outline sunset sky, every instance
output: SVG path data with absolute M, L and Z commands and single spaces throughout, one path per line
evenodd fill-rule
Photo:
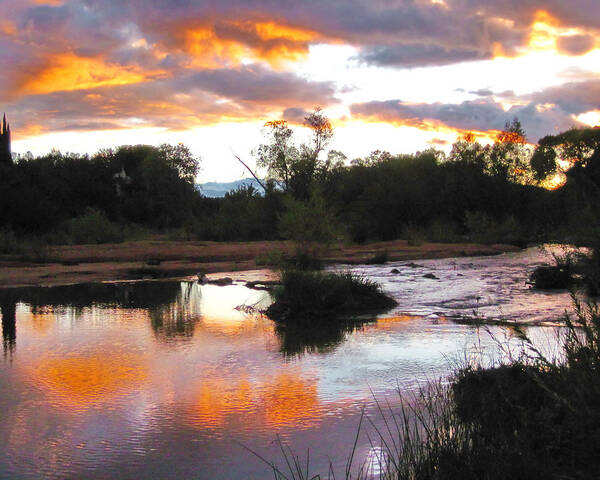
M 92 153 L 101 148 L 124 144 L 182 142 L 203 158 L 199 181 L 226 181 L 247 176 L 233 156 L 233 152 L 252 163 L 251 150 L 262 141 L 262 127 L 267 120 L 284 119 L 299 126 L 306 112 L 320 105 L 334 122 L 336 135 L 332 147 L 353 158 L 377 149 L 410 153 L 430 146 L 445 149 L 464 131 L 477 131 L 483 140 L 516 116 L 520 119 L 531 142 L 573 126 L 600 125 L 600 2 L 596 0 L 277 0 L 232 0 L 210 1 L 174 0 L 8 0 L 0 1 L 0 111 L 6 111 L 13 129 L 13 151 L 40 154 L 53 149 Z M 307 133 L 298 130 L 299 141 Z

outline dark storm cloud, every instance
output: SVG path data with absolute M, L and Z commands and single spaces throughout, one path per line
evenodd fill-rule
M 463 131 L 482 131 L 499 130 L 515 117 L 519 118 L 525 130 L 530 141 L 536 141 L 543 136 L 567 129 L 575 123 L 569 113 L 557 105 L 549 106 L 542 110 L 534 103 L 530 103 L 524 106 L 513 106 L 507 111 L 503 110 L 502 105 L 491 100 L 474 101 L 467 101 L 460 104 L 445 104 L 441 103 L 427 104 L 410 104 L 395 100 L 380 102 L 371 102 L 356 104 L 351 107 L 352 114 L 356 117 L 382 121 L 423 128 L 434 128 L 438 123 L 447 127 Z
M 493 95 L 495 93 L 494 92 L 488 89 L 480 89 L 473 91 L 469 91 L 470 94 L 474 94 L 475 95 L 484 97 Z M 464 90 L 465 89 L 461 90 L 464 91 Z
M 556 104 L 566 112 L 576 115 L 600 108 L 600 78 L 577 82 L 571 82 L 558 86 L 549 88 L 530 96 L 533 101 L 539 104 Z
M 596 41 L 594 37 L 590 35 L 573 35 L 571 36 L 563 36 L 558 38 L 557 45 L 560 52 L 572 55 L 582 55 L 594 48 Z
M 491 57 L 491 52 L 483 52 L 476 50 L 465 48 L 446 48 L 437 45 L 417 44 L 401 44 L 397 45 L 366 47 L 358 58 L 368 64 L 409 67 L 444 65 L 467 61 L 480 60 Z
M 259 66 L 250 66 L 237 69 L 205 70 L 186 78 L 172 82 L 176 87 L 191 88 L 209 91 L 224 97 L 253 103 L 257 102 L 275 105 L 298 104 L 306 105 L 321 104 L 330 104 L 336 102 L 334 97 L 335 91 L 334 85 L 330 82 L 312 82 L 301 78 L 291 73 L 283 72 L 275 72 Z
M 562 0 L 451 0 L 447 2 L 453 8 L 458 8 L 464 11 L 478 11 L 490 16 L 500 16 L 514 19 L 520 24 L 528 23 L 539 11 L 545 11 L 557 20 L 563 25 L 571 27 L 600 28 L 600 13 L 597 0 L 572 0 L 568 1 Z
M 309 112 L 302 108 L 295 107 L 291 107 L 284 110 L 282 115 L 282 119 L 288 121 L 289 123 L 300 124 L 304 124 L 305 118 Z
M 536 141 L 543 136 L 560 132 L 575 126 L 581 126 L 575 117 L 583 113 L 598 109 L 600 105 L 600 79 L 588 79 L 545 89 L 528 95 L 518 96 L 512 91 L 496 93 L 486 89 L 468 92 L 485 98 L 474 101 L 468 101 L 458 104 L 433 103 L 433 104 L 403 102 L 399 100 L 368 102 L 352 105 L 351 110 L 354 117 L 364 118 L 426 128 L 431 128 L 431 122 L 441 124 L 454 129 L 483 131 L 498 130 L 504 127 L 505 123 L 516 117 L 520 119 L 530 141 Z M 507 111 L 492 98 L 519 104 L 513 106 Z

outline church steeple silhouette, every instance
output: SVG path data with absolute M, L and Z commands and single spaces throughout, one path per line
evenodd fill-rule
M 2 123 L 0 127 L 0 164 L 12 164 L 11 141 L 11 136 L 10 125 L 7 123 L 6 116 L 4 113 Z

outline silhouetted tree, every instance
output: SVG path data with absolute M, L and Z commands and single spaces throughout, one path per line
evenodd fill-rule
M 539 143 L 534 153 L 531 162 L 533 171 L 537 180 L 542 180 L 557 172 L 565 172 L 575 166 L 585 168 L 590 164 L 594 163 L 592 159 L 596 156 L 600 146 L 600 127 L 593 128 L 571 129 L 556 135 L 550 135 L 540 139 Z
M 258 166 L 267 169 L 267 176 L 280 184 L 285 192 L 291 193 L 294 197 L 307 200 L 310 196 L 311 188 L 316 180 L 326 174 L 333 168 L 340 167 L 340 157 L 335 155 L 322 160 L 321 155 L 333 136 L 333 130 L 329 119 L 325 116 L 320 108 L 316 108 L 305 117 L 305 125 L 311 130 L 311 138 L 309 142 L 296 147 L 293 140 L 293 131 L 284 120 L 266 122 L 268 143 L 259 146 L 256 153 Z
M 486 168 L 488 173 L 516 183 L 526 184 L 530 183 L 531 177 L 530 159 L 531 155 L 531 151 L 527 143 L 525 133 L 519 120 L 515 117 L 512 121 L 506 123 L 504 129 L 496 137 L 494 144 L 489 150 Z

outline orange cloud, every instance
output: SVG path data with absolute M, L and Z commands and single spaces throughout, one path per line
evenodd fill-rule
M 33 123 L 35 124 L 27 124 L 19 128 L 16 132 L 15 139 L 21 139 L 25 138 L 38 136 L 49 132 L 49 128 L 44 125 Z
M 501 42 L 493 42 L 492 47 L 492 54 L 494 58 L 512 58 L 536 52 L 552 52 L 570 55 L 583 55 L 595 47 L 595 33 L 582 28 L 568 27 L 561 23 L 560 19 L 543 10 L 538 10 L 534 14 L 526 44 L 516 49 L 507 49 Z
M 294 27 L 270 21 L 261 22 L 245 21 L 232 21 L 214 25 L 206 25 L 196 26 L 184 29 L 183 40 L 183 49 L 193 57 L 190 67 L 217 68 L 226 65 L 239 65 L 246 61 L 264 61 L 275 67 L 279 67 L 285 63 L 301 60 L 307 56 L 310 43 L 314 42 L 319 38 L 320 34 L 312 30 Z
M 240 43 L 230 40 L 219 38 L 211 27 L 201 27 L 185 31 L 185 50 L 193 56 L 192 67 L 203 68 L 217 68 L 228 62 L 236 64 L 240 63 L 243 57 L 250 52 Z
M 314 40 L 319 36 L 317 32 L 305 29 L 292 27 L 275 23 L 276 22 L 260 22 L 255 24 L 256 31 L 262 40 L 285 39 L 296 42 L 310 42 Z
M 548 13 L 544 11 L 537 11 L 535 17 L 535 18 L 529 38 L 528 49 L 539 50 L 556 50 L 556 42 L 559 32 L 559 21 Z
M 422 119 L 414 118 L 400 119 L 388 116 L 384 114 L 379 115 L 375 114 L 366 115 L 354 113 L 353 116 L 359 117 L 361 121 L 368 123 L 384 123 L 393 125 L 397 127 L 404 127 L 415 128 L 422 131 L 430 132 L 434 132 L 440 135 L 446 135 L 457 140 L 460 138 L 468 138 L 472 141 L 477 141 L 485 143 L 493 143 L 502 132 L 498 130 L 481 131 L 469 129 L 464 129 L 451 127 L 439 120 L 431 119 Z
M 536 12 L 532 25 L 527 46 L 524 48 L 525 52 L 538 51 L 548 51 L 571 55 L 582 55 L 595 48 L 596 44 L 594 32 L 587 31 L 584 29 L 564 26 L 559 19 L 542 10 Z
M 157 71 L 145 72 L 136 67 L 124 66 L 107 62 L 100 58 L 81 57 L 71 53 L 53 55 L 47 59 L 44 66 L 37 72 L 28 75 L 27 79 L 20 85 L 19 90 L 20 94 L 46 94 L 54 92 L 90 89 L 107 86 L 125 85 L 139 83 L 164 76 L 165 71 Z
M 15 24 L 11 22 L 7 21 L 0 21 L 0 34 L 6 35 L 8 36 L 12 36 L 16 35 L 17 31 Z

